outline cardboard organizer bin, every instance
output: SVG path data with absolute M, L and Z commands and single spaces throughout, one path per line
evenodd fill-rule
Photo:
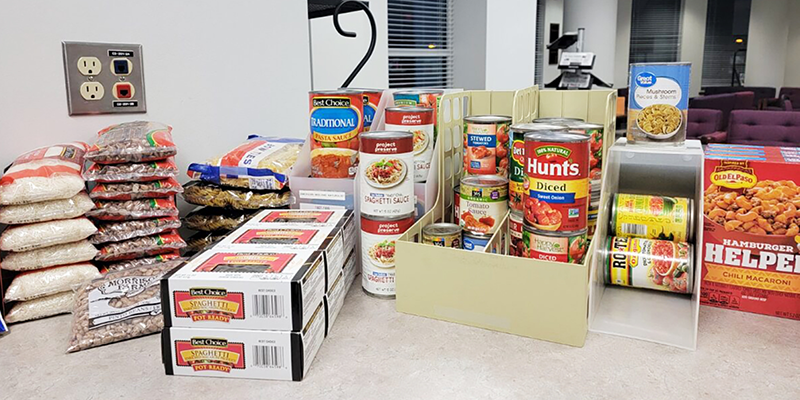
M 584 345 L 587 328 L 590 266 L 596 243 L 592 243 L 583 264 L 567 264 L 506 256 L 508 217 L 501 221 L 500 227 L 484 253 L 419 244 L 422 228 L 431 223 L 445 221 L 452 222 L 453 188 L 463 174 L 463 117 L 470 115 L 491 114 L 512 115 L 514 123 L 529 122 L 538 117 L 575 117 L 604 125 L 604 153 L 613 141 L 615 129 L 616 92 L 612 90 L 568 91 L 539 91 L 536 87 L 515 91 L 469 91 L 446 94 L 442 97 L 438 115 L 439 133 L 436 144 L 439 155 L 439 193 L 433 207 L 396 242 L 396 309 L 401 312 L 576 346 Z

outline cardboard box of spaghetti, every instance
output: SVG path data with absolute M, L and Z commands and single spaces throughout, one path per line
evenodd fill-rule
M 280 223 L 264 224 L 242 226 L 217 243 L 214 248 L 239 252 L 253 250 L 275 250 L 286 249 L 319 251 L 323 254 L 325 273 L 325 292 L 329 291 L 333 282 L 343 269 L 346 255 L 353 249 L 352 245 L 346 248 L 343 232 L 338 225 L 288 224 Z
M 326 337 L 330 332 L 335 321 L 344 304 L 345 298 L 356 276 L 356 254 L 353 250 L 348 257 L 344 268 L 336 278 L 331 289 L 325 295 L 324 300 L 326 315 L 326 326 L 325 333 Z
M 316 251 L 283 249 L 235 251 L 213 248 L 203 252 L 162 278 L 162 306 L 165 311 L 165 327 L 240 329 L 290 331 L 300 331 L 312 317 L 316 308 L 322 301 L 324 293 L 324 261 L 321 253 Z
M 162 358 L 166 374 L 173 375 L 300 381 L 304 378 L 323 341 L 325 332 L 324 306 L 320 302 L 302 330 L 294 332 L 254 330 L 238 330 L 199 328 L 167 328 L 162 331 Z
M 354 215 L 352 210 L 307 210 L 294 209 L 290 210 L 262 210 L 243 225 L 247 226 L 256 227 L 261 227 L 265 225 L 282 224 L 290 224 L 295 225 L 299 224 L 311 226 L 332 226 L 341 231 L 345 250 L 346 249 L 354 248 L 358 234 Z
M 702 304 L 793 319 L 800 320 L 800 186 L 800 149 L 771 147 L 732 145 L 710 145 L 705 148 L 704 221 Z

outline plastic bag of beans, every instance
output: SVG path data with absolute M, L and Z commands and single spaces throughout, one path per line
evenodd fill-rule
M 148 121 L 134 121 L 113 125 L 105 128 L 98 132 L 98 138 L 96 142 L 86 153 L 85 158 L 91 161 L 104 164 L 161 160 L 176 154 L 177 148 L 172 138 L 170 126 L 161 123 Z
M 96 208 L 87 213 L 88 216 L 101 220 L 110 221 L 116 221 L 138 219 L 177 216 L 179 213 L 173 198 L 159 198 L 157 199 L 147 199 L 116 201 L 95 201 Z
M 99 252 L 96 257 L 96 261 L 114 261 L 132 259 L 144 256 L 148 256 L 165 253 L 184 248 L 186 243 L 175 230 L 164 233 L 117 242 L 108 243 L 100 247 Z
M 83 173 L 83 177 L 88 181 L 105 183 L 124 182 L 145 182 L 165 179 L 175 177 L 178 173 L 178 169 L 172 157 L 165 160 L 142 163 L 110 164 L 106 165 L 94 163 L 89 163 L 89 165 Z
M 116 271 L 150 265 L 165 263 L 172 263 L 176 267 L 185 260 L 178 251 L 174 251 L 168 253 L 134 259 L 130 260 L 126 260 L 101 264 L 101 271 L 105 272 L 112 271 Z
M 173 178 L 167 178 L 167 179 L 145 182 L 98 183 L 91 190 L 89 195 L 92 199 L 111 200 L 128 200 L 148 198 L 153 198 L 170 197 L 183 192 L 183 189 L 179 182 Z
M 139 237 L 147 236 L 163 232 L 174 229 L 178 229 L 181 225 L 180 220 L 176 217 L 172 216 L 168 217 L 103 223 L 99 225 L 97 233 L 88 240 L 94 244 L 98 244 L 110 242 L 117 242 Z

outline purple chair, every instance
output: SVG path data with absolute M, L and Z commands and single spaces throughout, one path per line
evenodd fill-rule
M 743 91 L 734 93 L 735 98 L 735 102 L 733 110 L 756 109 L 754 101 L 755 97 L 754 92 L 748 91 Z
M 723 127 L 727 126 L 730 113 L 735 109 L 737 97 L 735 93 L 727 93 L 729 94 L 724 94 L 701 96 L 689 99 L 689 109 L 697 108 L 700 109 L 712 109 L 722 111 L 722 118 L 721 123 Z
M 720 87 L 702 87 L 702 93 L 706 95 L 713 95 L 727 93 L 732 93 L 746 91 L 754 92 L 754 103 L 752 104 L 752 108 L 756 108 L 761 101 L 765 99 L 775 98 L 776 88 L 772 87 L 742 86 L 724 86 Z
M 800 88 L 782 87 L 779 94 L 779 98 L 786 99 L 790 100 L 792 105 L 794 105 L 794 111 L 800 111 Z
M 731 113 L 727 137 L 727 142 L 731 144 L 743 144 L 773 146 L 800 146 L 800 112 L 770 111 L 736 110 Z
M 722 112 L 718 110 L 693 108 L 688 110 L 687 133 L 687 138 L 700 140 L 703 143 L 725 143 L 727 134 L 722 125 Z

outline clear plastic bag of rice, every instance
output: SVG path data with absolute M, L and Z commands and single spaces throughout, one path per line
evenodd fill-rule
M 27 301 L 16 303 L 6 315 L 7 322 L 11 323 L 15 323 L 38 319 L 73 312 L 75 301 L 75 296 L 72 290 Z
M 78 263 L 92 260 L 98 252 L 96 248 L 87 240 L 82 240 L 76 242 L 52 246 L 24 252 L 14 252 L 6 254 L 0 263 L 0 268 L 12 271 L 26 271 L 60 265 Z
M 158 198 L 156 199 L 148 199 L 117 201 L 95 201 L 96 208 L 86 214 L 87 216 L 106 221 L 115 221 L 174 216 L 178 216 L 179 212 L 173 198 Z
M 180 228 L 181 222 L 176 216 L 169 217 L 113 222 L 99 224 L 97 233 L 90 238 L 90 242 L 94 244 L 98 244 L 110 242 L 117 242 L 139 237 L 147 236 L 171 230 Z
M 185 260 L 178 251 L 174 251 L 168 253 L 152 256 L 134 259 L 101 264 L 101 269 L 104 271 L 116 271 L 150 265 L 165 263 L 171 263 L 176 267 Z
M 150 256 L 163 253 L 166 253 L 184 248 L 186 243 L 175 230 L 149 236 L 136 238 L 119 242 L 114 242 L 102 245 L 96 258 L 97 261 L 114 261 L 138 258 L 144 256 Z
M 82 176 L 88 181 L 106 183 L 139 182 L 146 182 L 166 179 L 176 176 L 179 172 L 173 158 L 171 157 L 165 160 L 142 163 L 110 164 L 106 165 L 94 163 L 89 163 Z
M 23 252 L 60 244 L 69 243 L 88 238 L 98 230 L 89 219 L 84 217 L 71 219 L 59 220 L 12 226 L 6 229 L 0 236 L 0 251 Z
M 152 198 L 170 197 L 183 192 L 183 189 L 179 182 L 173 178 L 167 178 L 167 179 L 145 182 L 98 183 L 91 190 L 89 195 L 92 199 L 115 200 L 126 200 Z
M 95 144 L 89 148 L 86 154 L 86 159 L 99 163 L 109 164 L 114 163 L 153 161 L 167 158 L 177 153 L 177 148 L 171 136 L 172 127 L 158 122 L 146 121 L 134 121 L 113 125 L 105 128 L 98 132 L 98 138 Z
M 25 224 L 63 219 L 68 219 L 78 217 L 83 215 L 94 207 L 94 203 L 85 192 L 81 192 L 76 195 L 67 199 L 62 199 L 33 203 L 0 207 L 0 223 L 12 225 L 21 224 Z
M 84 154 L 87 148 L 87 144 L 80 142 L 75 142 L 39 148 L 19 156 L 0 179 L 0 204 L 5 205 L 25 204 L 60 199 L 67 199 L 73 197 L 85 188 L 84 180 L 81 175 Z
M 73 286 L 100 276 L 98 269 L 92 263 L 80 263 L 78 264 L 64 265 L 26 272 L 16 275 L 9 286 L 4 297 L 5 301 L 25 301 L 46 296 L 65 291 L 71 291 Z

